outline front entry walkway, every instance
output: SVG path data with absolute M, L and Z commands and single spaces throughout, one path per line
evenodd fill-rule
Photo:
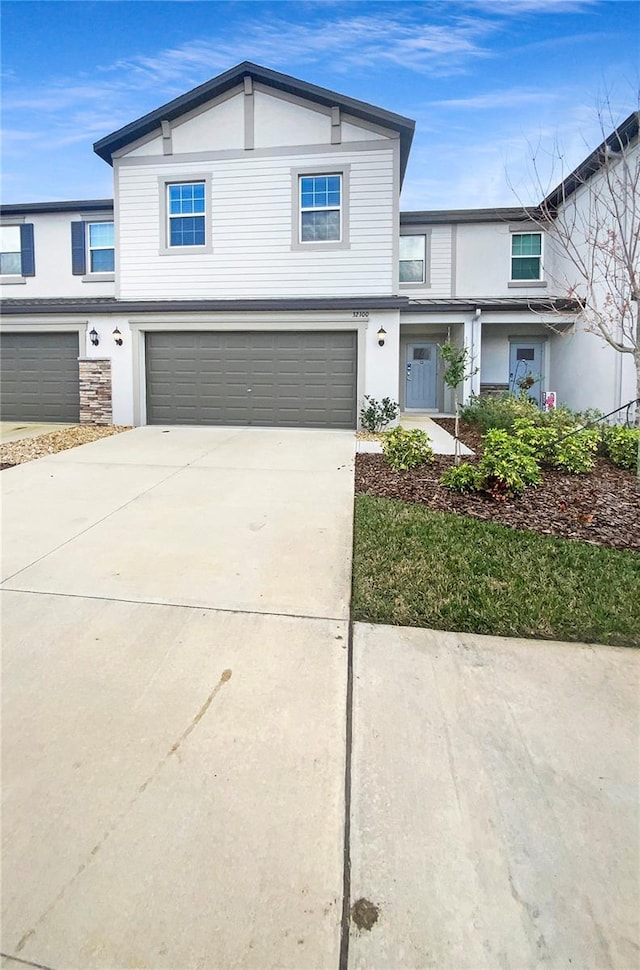
M 429 438 L 432 447 L 435 454 L 451 455 L 455 454 L 455 441 L 454 437 L 429 416 L 418 413 L 402 413 L 399 422 L 400 426 L 407 429 L 419 429 L 424 431 Z M 357 440 L 356 449 L 358 453 L 382 453 L 382 446 L 379 441 L 364 439 Z M 460 448 L 460 455 L 472 455 L 473 451 L 461 443 Z

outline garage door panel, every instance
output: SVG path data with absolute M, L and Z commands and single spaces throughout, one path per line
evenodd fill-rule
M 78 332 L 68 333 L 3 333 L 0 337 L 0 413 L 3 420 L 69 422 L 79 422 L 79 341 Z
M 178 332 L 148 333 L 146 337 L 147 419 L 151 424 L 226 424 L 295 427 L 327 427 L 354 428 L 356 417 L 356 364 L 357 344 L 355 332 L 234 331 L 226 332 Z

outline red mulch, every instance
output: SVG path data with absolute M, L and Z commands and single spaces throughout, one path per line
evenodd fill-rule
M 432 464 L 404 473 L 394 472 L 379 454 L 358 454 L 356 461 L 356 491 L 378 496 L 423 504 L 436 511 L 460 514 L 518 529 L 524 529 L 547 535 L 575 539 L 613 548 L 640 551 L 640 496 L 635 475 L 617 468 L 603 459 L 598 459 L 595 469 L 587 475 L 572 475 L 553 470 L 543 470 L 543 482 L 537 487 L 528 487 L 521 496 L 498 501 L 483 495 L 462 495 L 440 485 L 439 478 L 443 471 L 453 463 L 453 456 L 436 456 Z M 460 439 L 471 448 L 477 451 L 480 441 L 480 433 L 466 425 L 461 425 Z M 453 430 L 453 419 L 437 419 L 449 432 Z

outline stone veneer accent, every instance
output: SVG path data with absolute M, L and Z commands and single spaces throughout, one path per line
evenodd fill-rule
M 85 358 L 79 358 L 80 411 L 80 424 L 107 425 L 112 425 L 112 394 L 111 359 Z

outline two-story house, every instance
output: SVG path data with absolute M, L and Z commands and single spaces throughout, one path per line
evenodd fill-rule
M 114 199 L 4 206 L 0 211 L 0 281 L 3 296 L 1 408 L 4 419 L 169 424 L 228 424 L 354 428 L 365 394 L 395 399 L 404 411 L 450 410 L 437 348 L 446 339 L 468 346 L 477 369 L 464 390 L 513 389 L 527 372 L 535 376 L 534 395 L 552 389 L 571 406 L 613 406 L 627 386 L 615 378 L 615 352 L 592 347 L 608 357 L 599 386 L 576 387 L 571 360 L 588 353 L 575 325 L 574 304 L 553 286 L 546 235 L 521 209 L 400 212 L 399 199 L 415 126 L 410 119 L 249 63 L 242 64 L 97 142 L 93 149 L 114 169 Z

